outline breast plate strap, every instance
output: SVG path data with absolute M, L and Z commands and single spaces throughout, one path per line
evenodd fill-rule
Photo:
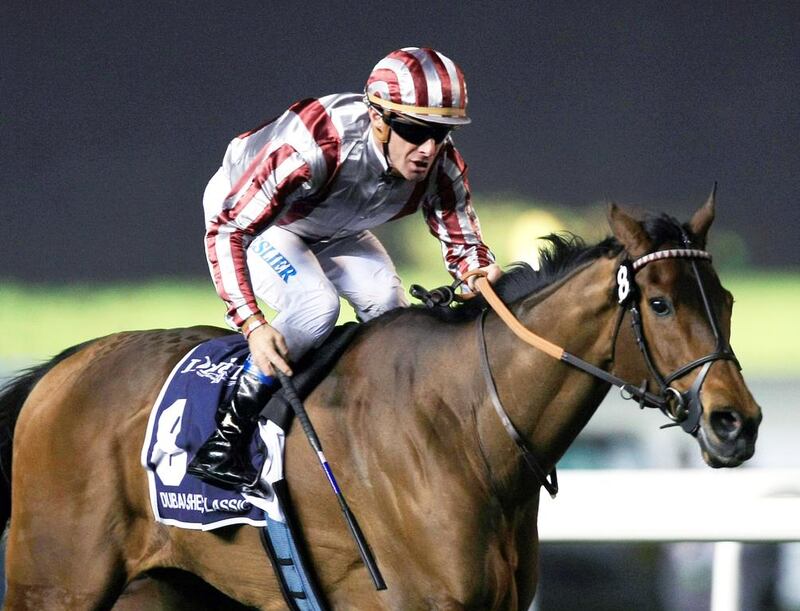
M 490 368 L 485 338 L 484 325 L 486 310 L 478 318 L 478 339 L 481 362 L 481 367 L 490 399 L 496 412 L 508 434 L 518 447 L 527 465 L 534 474 L 541 485 L 554 499 L 559 489 L 555 466 L 548 476 L 537 460 L 512 422 L 499 397 L 495 383 Z

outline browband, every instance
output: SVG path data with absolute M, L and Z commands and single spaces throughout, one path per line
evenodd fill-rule
M 671 249 L 656 251 L 643 256 L 632 262 L 633 271 L 637 271 L 649 263 L 654 261 L 671 258 L 687 258 L 712 260 L 711 254 L 706 251 L 697 249 L 691 249 L 680 248 L 676 249 Z

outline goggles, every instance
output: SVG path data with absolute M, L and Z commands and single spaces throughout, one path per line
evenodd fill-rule
M 445 140 L 452 130 L 452 126 L 440 124 L 420 123 L 412 123 L 399 118 L 395 115 L 384 116 L 384 120 L 399 137 L 408 142 L 414 145 L 420 145 L 431 139 L 438 145 Z

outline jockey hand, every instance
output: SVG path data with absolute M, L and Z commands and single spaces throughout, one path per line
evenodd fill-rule
M 276 376 L 275 368 L 279 369 L 290 377 L 293 373 L 288 363 L 288 349 L 284 338 L 281 333 L 266 322 L 253 330 L 248 337 L 248 342 L 252 358 L 258 368 L 267 375 Z
M 479 268 L 474 271 L 482 271 L 486 273 L 486 277 L 490 284 L 492 284 L 498 280 L 503 274 L 503 272 L 500 266 L 494 263 L 490 264 L 490 265 Z M 467 281 L 468 288 L 473 292 L 480 292 L 476 284 L 476 282 L 480 276 L 475 275 L 468 278 Z

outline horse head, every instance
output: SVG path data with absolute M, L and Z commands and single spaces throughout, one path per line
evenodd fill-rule
M 618 299 L 630 314 L 632 324 L 619 327 L 619 345 L 635 343 L 639 348 L 616 349 L 614 373 L 628 380 L 646 380 L 647 387 L 663 399 L 662 410 L 678 425 L 697 438 L 705 462 L 712 467 L 734 467 L 749 459 L 754 452 L 761 411 L 744 382 L 738 362 L 729 344 L 733 297 L 723 287 L 705 250 L 707 234 L 714 217 L 715 195 L 713 190 L 707 201 L 695 213 L 687 224 L 682 225 L 665 216 L 642 221 L 636 220 L 614 204 L 609 205 L 608 217 L 614 235 L 623 247 L 617 281 Z

